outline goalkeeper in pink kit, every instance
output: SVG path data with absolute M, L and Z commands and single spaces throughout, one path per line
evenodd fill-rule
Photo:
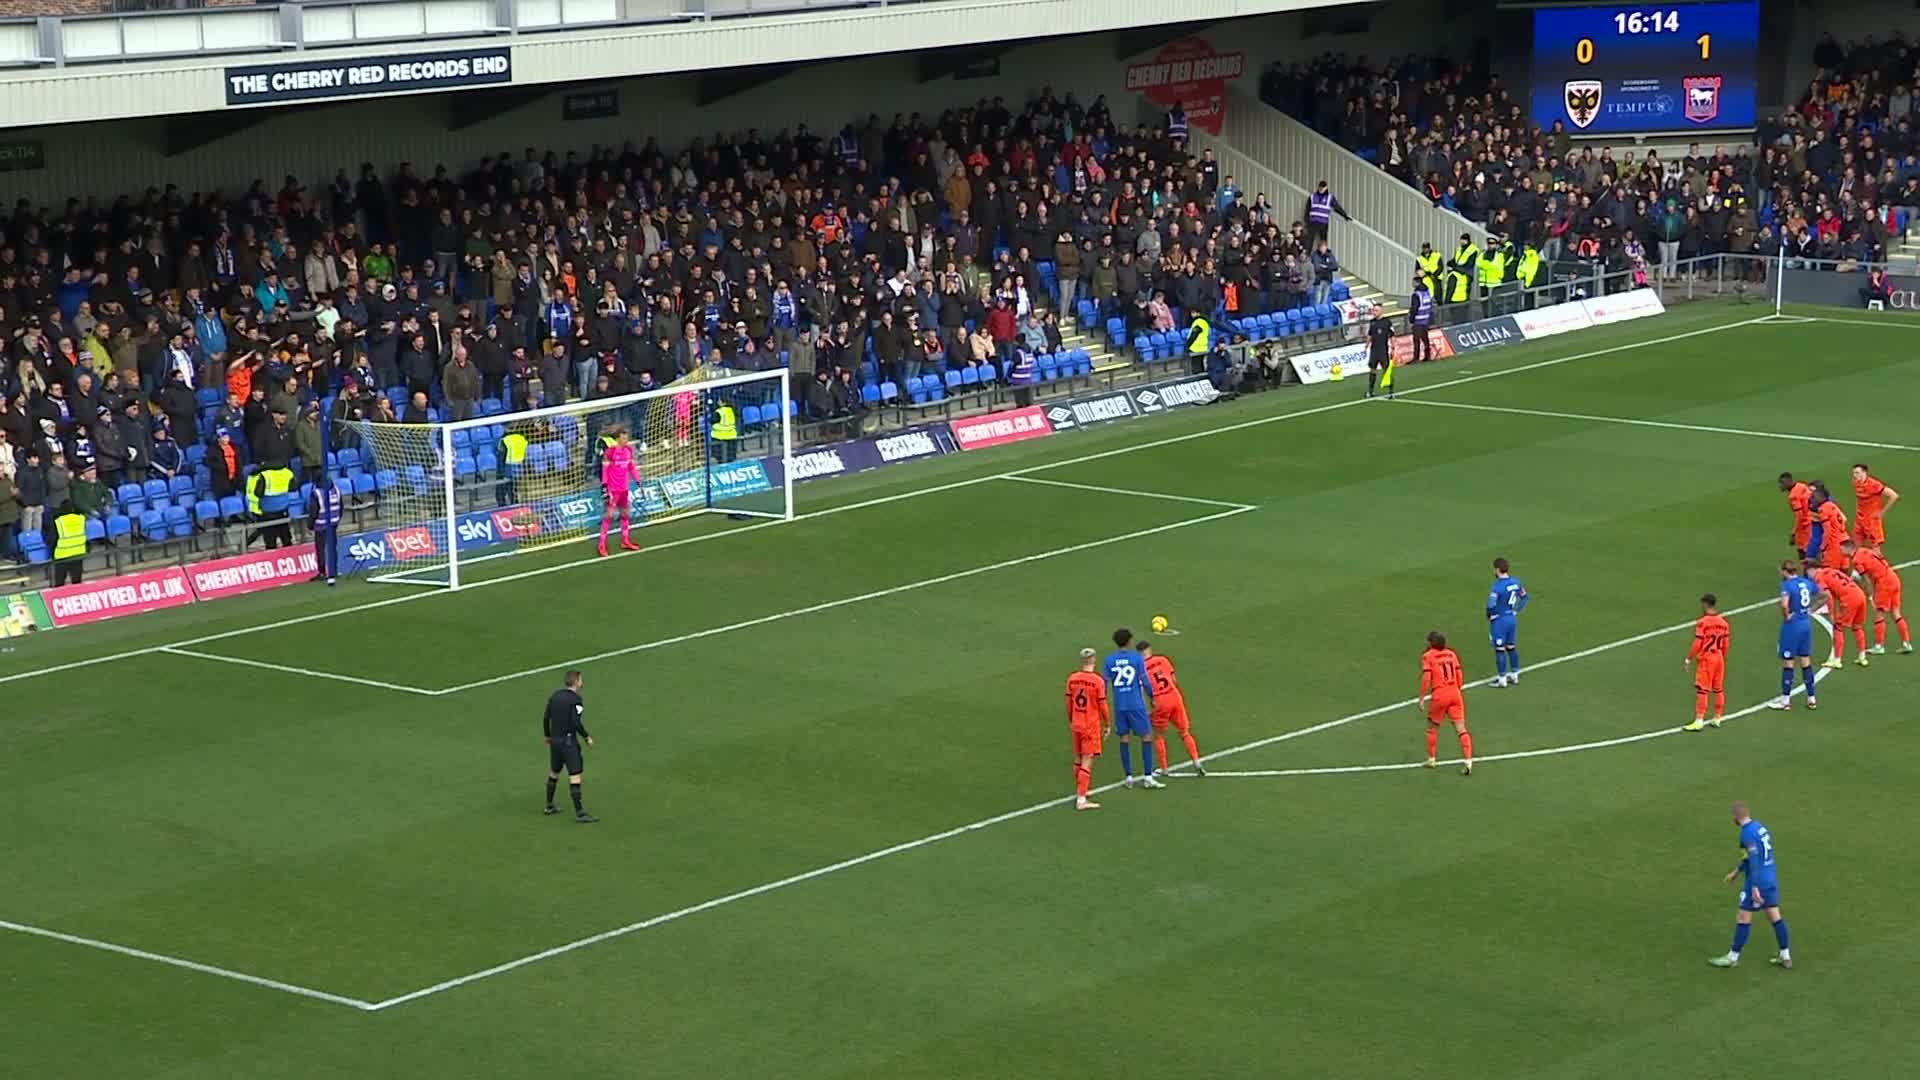
M 621 519 L 621 548 L 630 551 L 641 550 L 630 538 L 632 489 L 638 478 L 634 451 L 627 431 L 622 427 L 613 432 L 613 443 L 604 450 L 601 460 L 601 478 L 604 489 L 604 505 L 598 552 L 603 557 L 608 555 L 608 531 L 617 510 Z

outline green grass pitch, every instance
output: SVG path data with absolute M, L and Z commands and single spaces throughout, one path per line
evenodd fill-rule
M 1920 769 L 1912 752 L 1920 657 L 1889 655 L 1823 682 L 1820 712 L 1746 713 L 1719 732 L 1649 736 L 1692 718 L 1685 631 L 1703 590 L 1738 608 L 1773 597 L 1790 522 L 1775 474 L 1826 477 L 1851 511 L 1846 468 L 1859 459 L 1920 501 L 1920 322 L 1751 321 L 1763 308 L 1701 305 L 1650 320 L 1405 370 L 1400 402 L 1358 404 L 1354 380 L 802 487 L 799 522 L 746 530 L 715 520 L 649 530 L 646 555 L 578 566 L 587 546 L 472 566 L 483 586 L 450 593 L 369 585 L 289 590 L 37 637 L 3 655 L 0 995 L 9 1075 L 44 1077 L 1076 1078 L 1136 1072 L 1157 1077 L 1889 1077 L 1909 1075 Z M 1159 641 L 1179 665 L 1201 747 L 1228 776 L 1104 794 L 1100 813 L 1074 814 L 1061 688 L 1080 648 L 1164 612 L 1181 633 Z M 1507 555 L 1534 596 L 1522 623 L 1525 684 L 1468 693 L 1477 774 L 1395 768 L 1424 757 L 1423 722 L 1412 703 L 1424 633 L 1447 631 L 1476 679 L 1493 674 L 1480 611 L 1492 556 Z M 1732 929 L 1735 797 L 1773 829 L 1798 968 L 1772 971 L 1764 926 L 1738 970 L 1709 969 Z M 583 657 L 591 728 L 586 796 L 601 825 L 542 817 L 538 709 L 566 663 Z M 1773 613 L 1734 614 L 1728 708 L 1745 711 L 1777 691 Z M 1920 558 L 1920 510 L 1899 505 L 1888 519 L 1892 561 Z M 1119 778 L 1111 743 L 1095 783 Z

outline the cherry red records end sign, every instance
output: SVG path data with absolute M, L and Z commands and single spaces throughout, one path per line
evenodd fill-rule
M 1245 67 L 1244 52 L 1219 53 L 1209 42 L 1197 37 L 1184 37 L 1167 44 L 1150 60 L 1128 66 L 1125 85 L 1129 92 L 1143 93 L 1152 102 L 1170 110 L 1177 103 L 1185 110 L 1189 125 L 1214 135 L 1220 134 L 1224 123 L 1226 82 L 1241 77 Z

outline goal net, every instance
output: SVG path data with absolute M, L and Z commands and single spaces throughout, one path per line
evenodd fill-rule
M 628 500 L 633 529 L 710 512 L 736 517 L 790 519 L 793 514 L 790 374 L 784 369 L 740 374 L 705 367 L 664 387 L 642 393 L 454 422 L 417 424 L 341 421 L 332 432 L 348 514 L 364 523 L 369 517 L 384 534 L 380 565 L 371 568 L 369 580 L 460 588 L 464 569 L 478 562 L 570 544 L 590 553 L 598 543 L 605 502 L 601 465 L 602 452 L 624 432 L 636 466 Z M 615 516 L 608 544 L 618 545 L 619 519 Z

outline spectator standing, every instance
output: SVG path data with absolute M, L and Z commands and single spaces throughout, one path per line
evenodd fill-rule
M 320 425 L 320 405 L 316 399 L 301 409 L 298 423 L 293 426 L 292 439 L 294 454 L 301 460 L 303 476 L 295 477 L 301 482 L 314 482 L 325 473 L 325 456 Z
M 1313 292 L 1313 302 L 1316 306 L 1329 303 L 1332 287 L 1338 276 L 1340 265 L 1337 259 L 1330 249 L 1328 241 L 1323 237 L 1318 243 L 1310 258 L 1314 281 Z
M 540 357 L 537 372 L 541 385 L 541 406 L 548 407 L 563 405 L 567 399 L 568 364 L 566 355 L 567 345 L 563 339 L 548 342 Z
M 184 469 L 184 460 L 180 446 L 172 437 L 170 421 L 163 415 L 154 419 L 148 457 L 148 470 L 150 478 L 170 481 Z
M 1080 249 L 1071 231 L 1061 231 L 1055 245 L 1055 265 L 1060 292 L 1059 311 L 1069 316 L 1073 315 L 1082 266 Z
M 472 420 L 482 391 L 482 377 L 477 367 L 470 361 L 467 348 L 455 345 L 452 358 L 443 369 L 440 377 L 442 392 L 446 402 L 448 421 Z
M 209 447 L 206 459 L 212 492 L 216 499 L 222 499 L 239 491 L 242 471 L 242 460 L 238 449 L 234 444 L 231 428 L 220 426 L 215 429 L 213 445 Z
M 15 474 L 16 498 L 20 506 L 19 530 L 22 534 L 41 531 L 48 489 L 47 469 L 38 443 L 31 443 L 16 451 L 20 462 Z
M 0 557 L 9 557 L 13 554 L 15 534 L 21 517 L 21 506 L 15 480 L 18 470 L 0 470 Z

